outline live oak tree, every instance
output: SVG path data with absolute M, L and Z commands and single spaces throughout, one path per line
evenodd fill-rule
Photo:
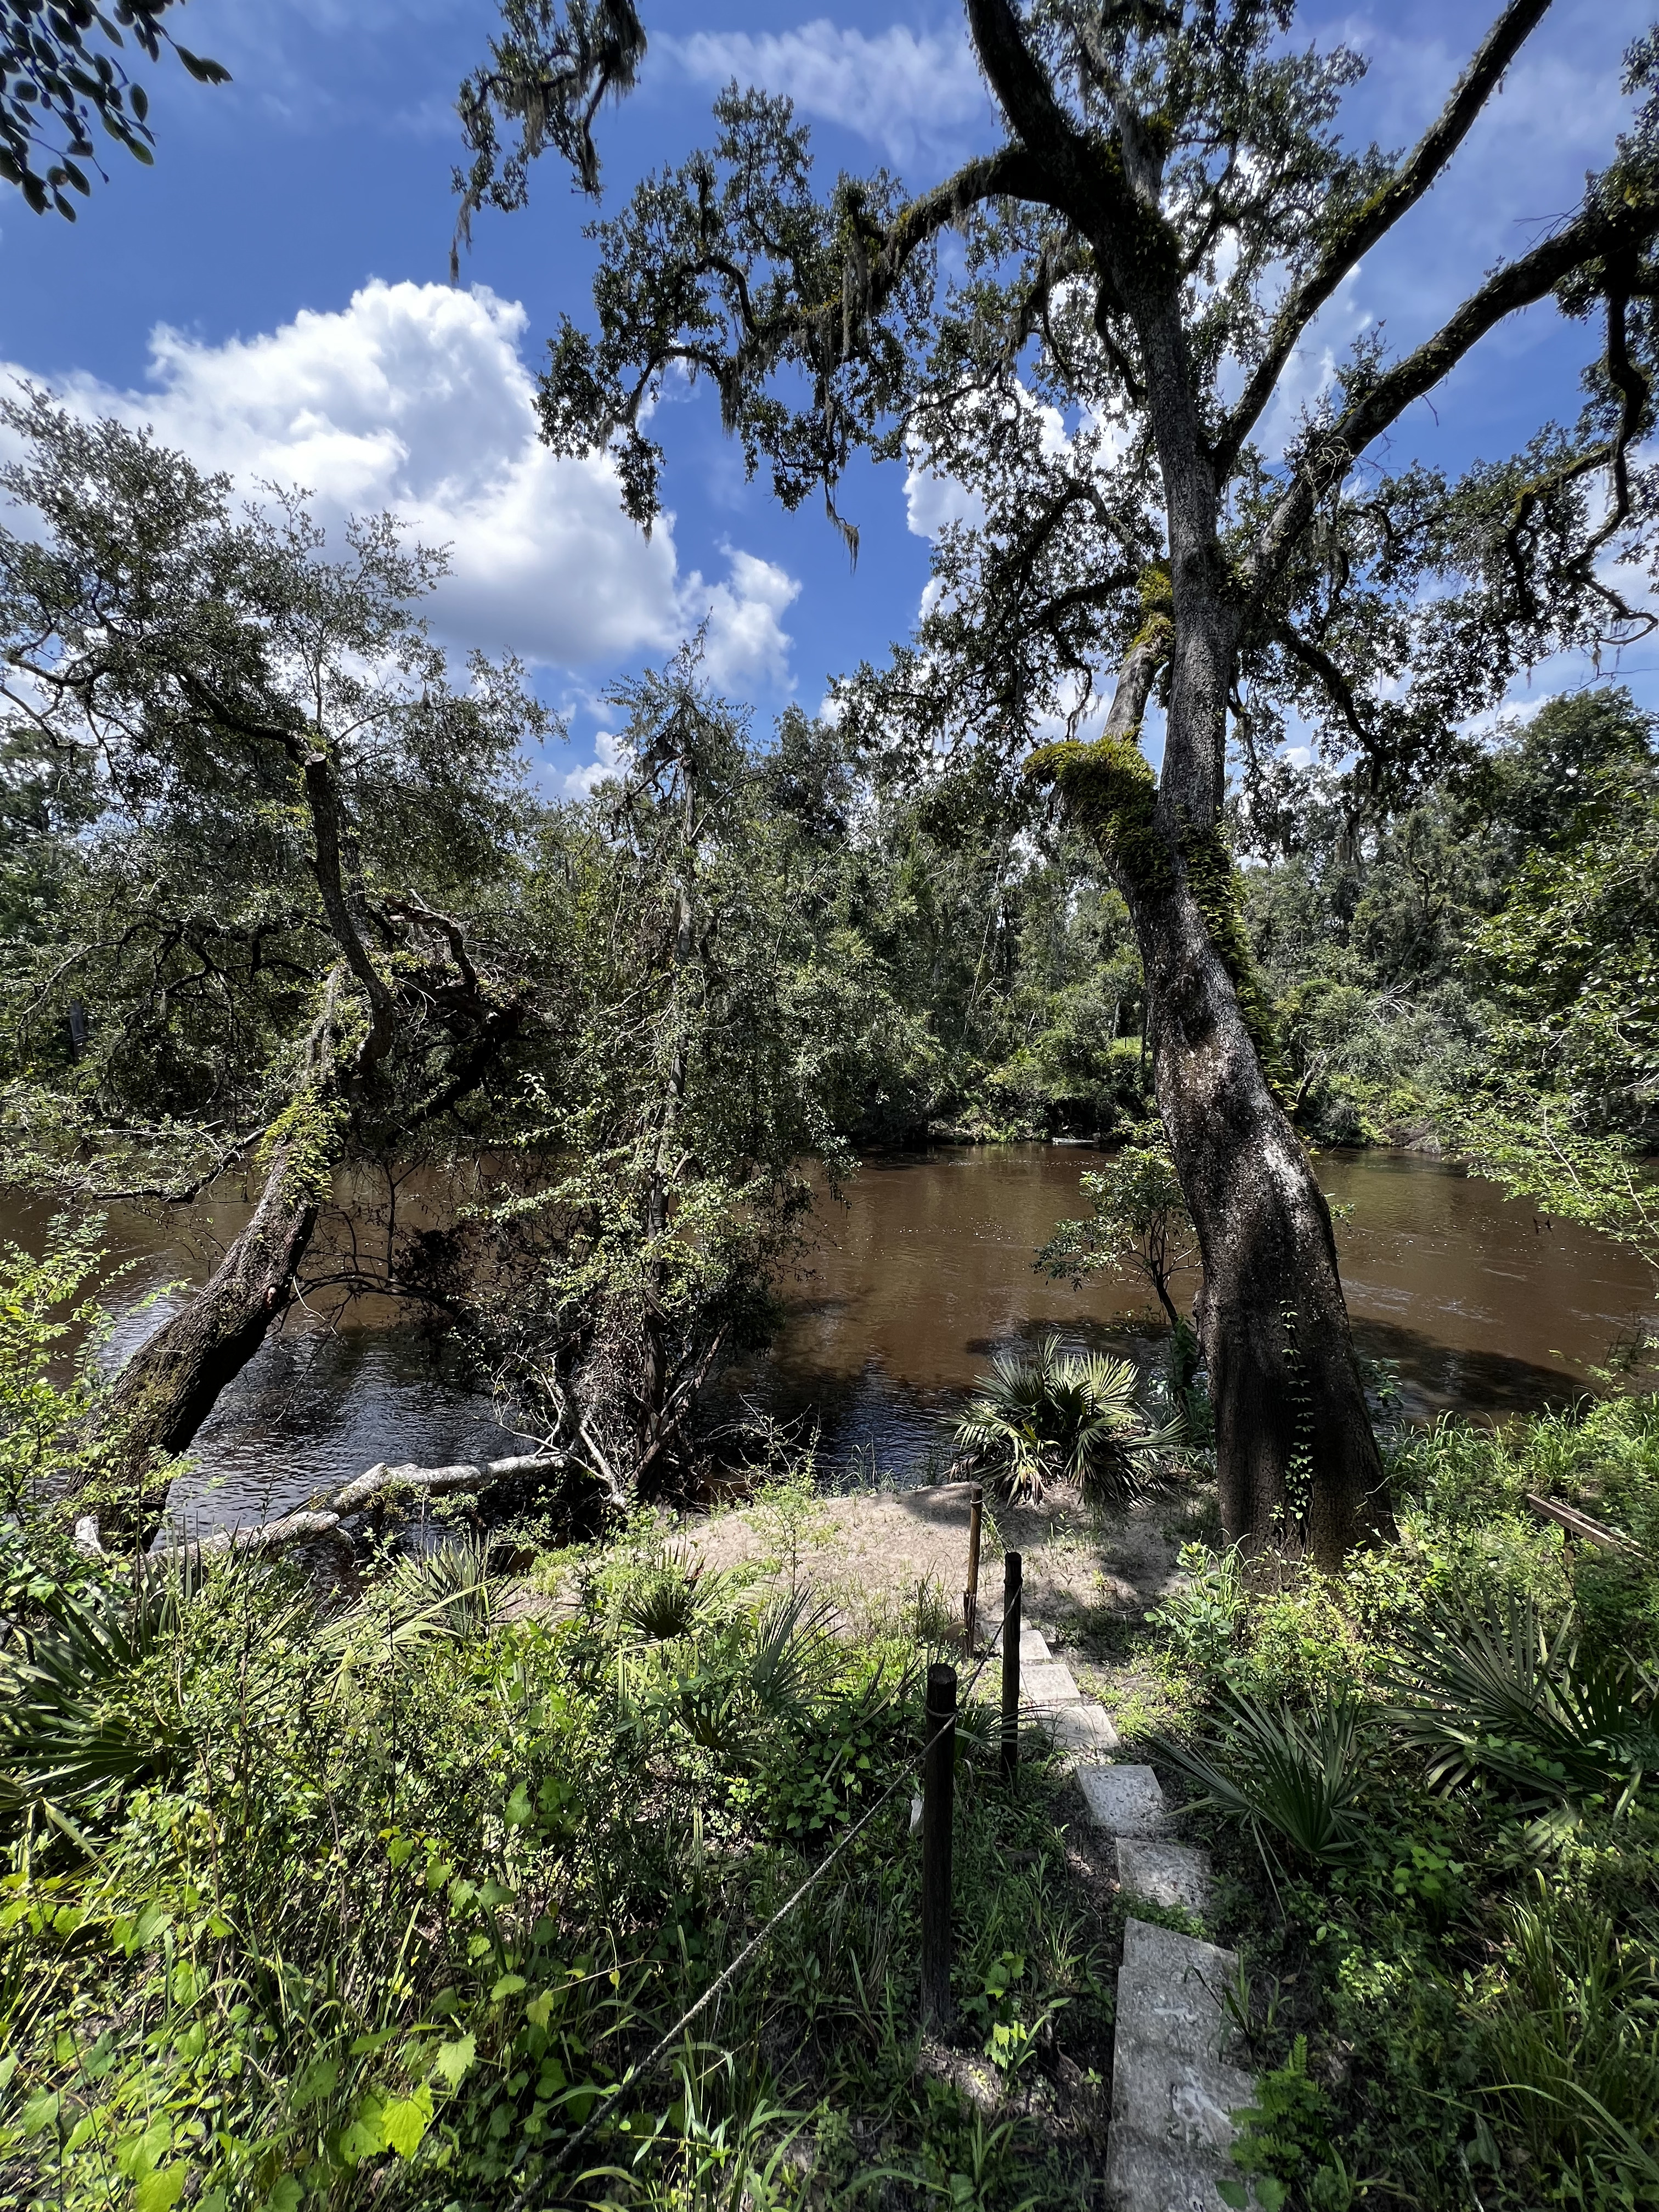
M 1276 450 L 1265 438 L 1286 370 L 1320 308 L 1443 176 L 1549 3 L 1510 0 L 1419 142 L 1403 155 L 1346 145 L 1336 125 L 1360 59 L 1291 46 L 1291 0 L 966 0 L 967 27 L 1000 114 L 1000 139 L 935 188 L 909 198 L 885 172 L 815 188 L 807 137 L 785 101 L 732 88 L 718 102 L 714 149 L 647 180 L 598 235 L 594 331 L 563 321 L 540 388 L 544 434 L 559 452 L 612 451 L 629 513 L 647 526 L 659 507 L 651 406 L 672 376 L 713 382 L 725 424 L 788 507 L 818 492 L 853 544 L 836 495 L 854 452 L 924 459 L 975 494 L 981 515 L 941 542 L 933 604 L 913 644 L 849 685 L 847 707 L 879 748 L 923 763 L 955 746 L 1024 756 L 1059 714 L 1073 733 L 1031 761 L 1109 857 L 1132 914 L 1147 977 L 1149 1046 L 1170 1146 L 1203 1255 L 1200 1330 L 1214 1396 L 1224 1524 L 1236 1539 L 1302 1540 L 1325 1563 L 1389 1519 L 1323 1200 L 1278 1094 L 1269 1009 L 1250 972 L 1222 816 L 1230 737 L 1250 773 L 1266 768 L 1291 710 L 1353 763 L 1357 802 L 1386 803 L 1431 767 L 1459 719 L 1499 696 L 1513 672 L 1564 645 L 1598 649 L 1650 626 L 1616 579 L 1643 544 L 1650 497 L 1632 453 L 1650 419 L 1659 42 L 1646 40 L 1626 59 L 1640 113 L 1568 216 L 1483 276 L 1423 343 L 1398 356 L 1369 334 Z M 636 73 L 644 35 L 629 0 L 510 0 L 489 64 L 465 88 L 461 108 L 474 153 L 462 211 L 523 202 L 529 162 L 550 145 L 597 190 L 594 116 Z M 1510 315 L 1548 301 L 1591 331 L 1579 419 L 1541 425 L 1523 453 L 1449 483 L 1431 468 L 1376 459 L 1379 443 Z M 1164 765 L 1156 775 L 1138 740 L 1154 701 L 1164 707 Z
M 4 1130 L 9 1173 L 84 1198 L 136 1191 L 183 1203 L 233 1168 L 252 1176 L 258 1200 L 203 1291 L 152 1335 L 118 1378 L 106 1430 L 128 1519 L 153 1517 L 165 1471 L 284 1310 L 339 1163 L 407 1152 L 415 1133 L 474 1102 L 539 1009 L 535 949 L 516 942 L 501 890 L 526 826 L 519 746 L 547 722 L 512 668 L 477 662 L 457 684 L 418 613 L 444 564 L 384 517 L 351 524 L 337 556 L 295 497 L 234 514 L 227 483 L 116 422 L 81 422 L 38 392 L 3 410 L 23 453 L 0 477 L 26 528 L 0 531 L 0 743 L 35 795 L 35 817 L 7 842 L 15 927 L 5 951 L 12 1060 Z

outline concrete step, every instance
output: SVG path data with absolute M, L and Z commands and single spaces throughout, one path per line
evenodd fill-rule
M 1216 2185 L 1225 2169 L 1173 2157 L 1159 2146 L 1138 2136 L 1124 2135 L 1115 2130 L 1109 2139 L 1106 2178 L 1108 2192 L 1120 2212 L 1231 2212 Z M 1242 2179 L 1228 2172 L 1225 2178 Z
M 1170 2156 L 1186 2162 L 1208 2154 L 1223 2161 L 1237 2132 L 1231 2114 L 1253 2102 L 1254 2085 L 1250 2075 L 1213 2057 L 1188 2057 L 1153 2044 L 1133 2043 L 1114 2057 L 1113 2129 L 1158 2143 Z
M 1120 1834 L 1116 1845 L 1117 1877 L 1121 1890 L 1165 1908 L 1181 1907 L 1204 1919 L 1212 1907 L 1213 1892 L 1207 1854 L 1198 1848 Z
M 1079 1766 L 1078 1778 L 1090 1815 L 1097 1826 L 1114 1835 L 1141 1838 L 1162 1834 L 1168 1817 L 1166 1801 L 1153 1770 L 1148 1766 L 1125 1763 L 1096 1763 Z
M 1236 1954 L 1132 1917 L 1126 1923 L 1123 1963 L 1118 1978 L 1108 2183 L 1121 2212 L 1219 2212 L 1218 2180 L 1239 2179 L 1227 2154 L 1237 2133 L 1231 2113 L 1254 2100 L 1254 2082 L 1237 2062 L 1224 1995 L 1237 1970 Z
M 1020 1637 L 1020 1654 L 1023 1670 L 1028 1665 L 1048 1662 L 1053 1656 L 1042 1630 L 1035 1626 L 1023 1626 Z M 1000 1626 L 986 1648 L 992 1652 L 1000 1654 L 1002 1647 Z M 986 1600 L 981 1599 L 981 1615 L 986 1609 Z
M 1118 1736 L 1111 1720 L 1098 1705 L 1084 1699 L 1074 1705 L 1062 1705 L 1043 1711 L 1036 1719 L 1059 1752 L 1085 1755 L 1093 1761 L 1118 1747 Z
M 1118 1978 L 1116 2018 L 1119 2033 L 1129 2028 L 1132 2040 L 1154 2042 L 1183 2057 L 1231 2058 L 1233 2037 L 1223 1999 L 1237 1972 L 1237 1955 L 1217 1946 L 1133 1917 L 1126 1923 L 1123 1961 Z
M 1082 1694 L 1070 1668 L 1060 1661 L 1026 1666 L 1022 1656 L 1020 1687 L 1022 1705 L 1040 1707 L 1079 1703 Z

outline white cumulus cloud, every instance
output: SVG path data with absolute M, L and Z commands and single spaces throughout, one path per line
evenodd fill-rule
M 681 596 L 689 622 L 708 621 L 703 666 L 715 684 L 731 690 L 749 675 L 757 674 L 780 689 L 791 688 L 787 659 L 790 641 L 778 619 L 799 592 L 801 585 L 781 567 L 738 550 L 727 548 L 731 580 L 708 586 L 694 573 Z
M 988 100 L 970 49 L 960 28 L 921 33 L 895 25 L 873 36 L 821 19 L 782 33 L 705 32 L 653 40 L 653 52 L 665 51 L 691 80 L 719 87 L 732 80 L 789 97 L 802 113 L 836 123 L 868 139 L 901 165 L 956 149 L 975 125 L 989 119 Z
M 559 780 L 558 788 L 564 797 L 579 800 L 591 795 L 599 784 L 622 773 L 634 756 L 626 740 L 617 733 L 601 728 L 596 733 L 593 744 L 594 757 L 590 763 L 568 769 Z
M 605 667 L 635 654 L 664 653 L 708 616 L 709 657 L 725 682 L 786 681 L 788 639 L 777 619 L 799 587 L 773 564 L 731 550 L 729 578 L 713 586 L 679 573 L 671 517 L 647 540 L 621 511 L 615 471 L 605 459 L 557 459 L 537 439 L 532 380 L 519 352 L 526 313 L 485 289 L 373 281 L 339 311 L 304 311 L 271 332 L 210 345 L 162 325 L 152 334 L 149 388 L 122 392 L 82 374 L 59 381 L 60 397 L 78 410 L 152 424 L 158 437 L 208 468 L 228 471 L 248 496 L 263 482 L 303 487 L 325 526 L 352 512 L 394 511 L 422 542 L 449 547 L 452 568 L 434 601 L 434 624 L 447 641 L 565 669 Z

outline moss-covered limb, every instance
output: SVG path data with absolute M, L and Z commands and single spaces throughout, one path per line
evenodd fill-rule
M 1043 748 L 1028 762 L 1028 773 L 1054 784 L 1073 820 L 1096 840 L 1133 896 L 1165 895 L 1174 885 L 1178 859 L 1212 940 L 1233 983 L 1243 1022 L 1271 1081 L 1279 1080 L 1281 1055 L 1272 1002 L 1254 960 L 1243 918 L 1243 887 L 1224 830 L 1187 831 L 1174 848 L 1157 821 L 1157 777 L 1133 734 L 1108 735 L 1090 742 L 1070 740 Z M 1166 619 L 1154 613 L 1147 628 Z
M 342 1157 L 351 1111 L 345 1101 L 313 1084 L 296 1096 L 271 1123 L 257 1156 L 271 1173 L 280 1173 L 283 1181 L 282 1200 L 289 1206 L 319 1205 L 329 1188 L 335 1168 Z
M 1092 837 L 1131 891 L 1145 895 L 1169 890 L 1175 879 L 1172 853 L 1156 822 L 1157 777 L 1139 746 L 1137 731 L 1124 736 L 1108 734 L 1091 741 L 1067 740 L 1040 749 L 1027 762 L 1027 773 L 1057 787 L 1071 818 Z

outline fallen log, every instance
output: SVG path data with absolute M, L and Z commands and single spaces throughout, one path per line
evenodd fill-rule
M 1629 1536 L 1591 1518 L 1582 1511 L 1562 1502 L 1534 1493 L 1526 1493 L 1526 1502 L 1536 1518 L 1552 1521 L 1578 1539 L 1606 1550 L 1627 1553 L 1638 1553 L 1641 1547 Z
M 487 1462 L 462 1462 L 434 1467 L 380 1462 L 331 1492 L 314 1494 L 307 1505 L 259 1525 L 220 1528 L 205 1538 L 182 1540 L 172 1536 L 157 1541 L 157 1550 L 200 1554 L 276 1551 L 301 1539 L 329 1536 L 349 1544 L 349 1534 L 340 1524 L 371 1505 L 404 1492 L 435 1495 L 476 1492 L 516 1477 L 551 1471 L 569 1463 L 566 1455 L 542 1453 L 512 1456 Z M 105 1553 L 95 1515 L 85 1515 L 76 1521 L 73 1535 L 77 1548 L 91 1556 Z
M 514 1476 L 551 1469 L 568 1463 L 563 1455 L 531 1454 L 483 1463 L 459 1463 L 424 1468 L 412 1463 L 378 1464 L 315 1504 L 343 1516 L 361 1510 L 364 1505 L 403 1489 L 434 1494 L 474 1490 Z

